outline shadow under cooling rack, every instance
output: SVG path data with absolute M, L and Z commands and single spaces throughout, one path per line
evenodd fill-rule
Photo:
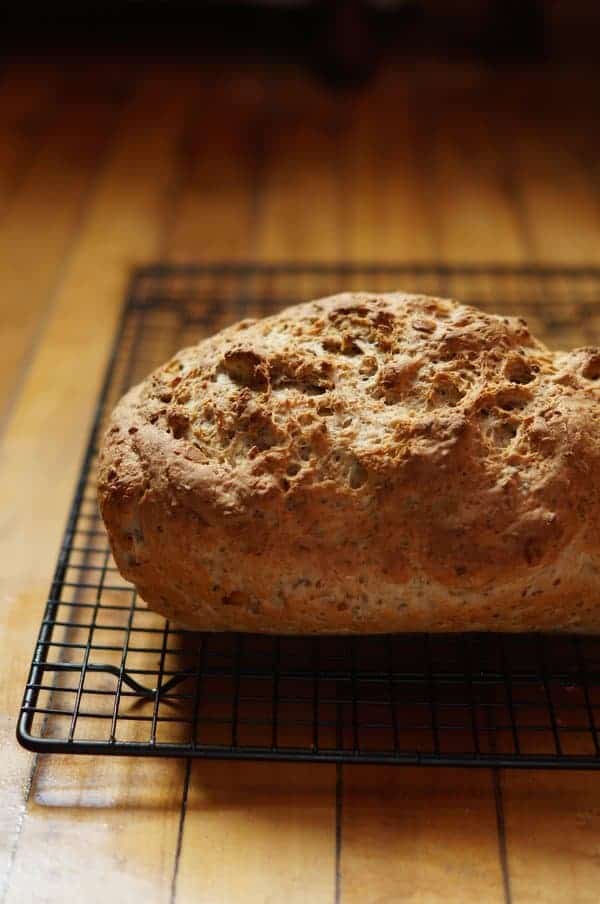
M 128 296 L 35 649 L 18 726 L 18 739 L 27 748 L 49 752 L 391 763 L 573 767 L 600 766 L 598 723 L 600 711 L 600 636 L 403 635 L 376 637 L 281 637 L 195 633 L 177 628 L 146 608 L 115 568 L 95 502 L 95 446 L 110 410 L 122 393 L 182 346 L 194 343 L 239 318 L 269 314 L 288 304 L 341 291 L 400 289 L 454 297 L 486 309 L 525 316 L 533 332 L 552 347 L 600 344 L 600 270 L 559 268 L 447 267 L 436 265 L 276 266 L 158 265 L 137 270 Z

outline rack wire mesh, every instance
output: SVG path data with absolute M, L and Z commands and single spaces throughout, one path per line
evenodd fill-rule
M 575 767 L 599 767 L 600 637 L 521 635 L 414 635 L 304 638 L 199 633 L 183 630 L 148 609 L 115 568 L 94 497 L 96 444 L 111 408 L 121 394 L 176 350 L 244 316 L 262 316 L 294 302 L 350 289 L 382 291 L 396 288 L 456 297 L 484 308 L 526 316 L 533 331 L 553 347 L 600 343 L 600 269 L 409 266 L 266 266 L 221 264 L 179 266 L 159 265 L 138 269 L 132 281 L 60 552 L 27 682 L 17 733 L 22 745 L 47 752 L 384 763 Z

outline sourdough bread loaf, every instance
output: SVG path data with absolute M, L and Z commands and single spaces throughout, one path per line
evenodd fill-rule
M 524 320 L 491 315 L 451 301 L 398 293 L 341 295 L 292 307 L 264 320 L 245 320 L 178 354 L 125 396 L 115 410 L 100 453 L 99 500 L 116 563 L 150 607 L 181 624 L 200 629 L 290 633 L 445 631 L 600 630 L 600 350 L 594 347 L 554 354 L 530 334 Z

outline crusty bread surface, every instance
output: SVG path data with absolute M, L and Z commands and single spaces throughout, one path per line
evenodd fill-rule
M 413 295 L 344 294 L 292 307 L 264 320 L 245 320 L 179 353 L 128 393 L 115 409 L 100 451 L 99 500 L 116 564 L 150 607 L 181 624 L 197 629 L 292 633 L 364 633 L 410 631 L 600 631 L 600 349 L 588 347 L 556 354 L 532 337 L 524 320 L 488 314 L 447 300 Z

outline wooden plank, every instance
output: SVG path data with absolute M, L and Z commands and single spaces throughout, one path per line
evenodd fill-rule
M 12 60 L 0 78 L 0 218 L 4 215 L 14 192 L 27 171 L 35 155 L 39 143 L 56 108 L 56 96 L 62 84 L 62 79 L 56 66 L 51 63 L 43 63 L 33 66 L 28 62 Z
M 340 898 L 343 904 L 402 901 L 453 904 L 465 904 L 485 900 L 486 904 L 504 901 L 501 867 L 496 844 L 496 813 L 487 770 L 476 770 L 381 767 L 374 768 L 344 767 L 344 780 Z
M 416 261 L 433 259 L 435 235 L 434 210 L 428 207 L 429 189 L 419 144 L 421 132 L 420 118 L 413 116 L 411 97 L 414 88 L 409 67 L 395 66 L 383 71 L 355 97 L 351 95 L 344 112 L 339 159 L 345 182 L 341 200 L 344 256 L 361 261 Z
M 277 126 L 272 120 L 266 136 L 264 184 L 258 223 L 257 254 L 261 259 L 285 261 L 335 260 L 340 258 L 342 250 L 339 223 L 340 212 L 336 170 L 337 139 L 335 135 L 310 119 L 300 121 L 290 117 L 290 122 Z M 328 215 L 328 211 L 335 211 L 334 217 Z
M 504 147 L 513 170 L 515 187 L 526 224 L 528 254 L 535 259 L 570 264 L 596 262 L 600 245 L 599 190 L 585 144 L 590 141 L 588 104 L 593 102 L 593 87 L 576 74 L 567 79 L 521 81 L 519 90 L 527 92 L 530 109 L 514 130 L 515 140 Z M 507 854 L 512 904 L 557 904 L 568 900 L 574 904 L 590 904 L 598 899 L 600 830 L 600 789 L 597 773 L 503 772 L 501 778 L 505 814 Z M 570 753 L 589 752 L 587 733 L 562 735 Z M 531 753 L 548 745 L 548 734 L 523 733 Z M 507 97 L 508 104 L 517 92 L 515 88 Z M 574 335 L 584 325 L 573 324 Z
M 511 896 L 512 904 L 528 904 L 533 901 L 543 904 L 557 904 L 568 901 L 572 904 L 595 904 L 598 898 L 598 884 L 600 880 L 600 864 L 597 857 L 600 840 L 600 796 L 597 772 L 556 773 L 503 771 L 502 778 Z
M 206 763 L 196 761 L 192 763 L 176 885 L 176 902 L 208 901 L 221 904 L 249 904 L 285 901 L 289 904 L 329 904 L 333 902 L 335 871 L 335 769 L 329 766 L 228 762 Z M 227 256 L 228 235 L 238 235 L 237 249 L 250 248 L 255 238 L 255 254 L 264 259 L 335 257 L 338 245 L 337 178 L 329 140 L 319 143 L 321 120 L 314 110 L 307 130 L 288 129 L 297 109 L 306 110 L 308 93 L 313 91 L 304 76 L 292 75 L 291 108 L 278 105 L 276 85 L 268 96 L 270 114 L 267 130 L 259 142 L 265 153 L 259 160 L 263 186 L 256 216 L 244 241 L 239 240 L 239 223 L 232 222 L 252 194 L 252 179 L 240 186 L 240 172 L 249 174 L 245 153 L 236 161 L 223 195 L 229 204 L 219 209 L 214 220 L 220 227 L 220 257 Z M 199 156 L 197 166 L 203 170 L 205 182 L 210 184 L 214 153 L 210 146 L 204 156 Z M 318 209 L 304 202 L 308 185 L 319 194 Z M 227 148 L 240 146 L 240 138 L 228 133 Z M 202 205 L 198 205 L 198 229 L 204 231 Z M 298 178 L 288 178 L 297 167 L 306 171 Z M 223 172 L 217 162 L 215 178 L 223 178 Z M 208 209 L 214 212 L 215 198 L 211 198 Z M 243 117 L 238 128 L 247 129 Z M 228 131 L 234 126 L 228 118 Z
M 440 64 L 419 68 L 414 78 L 413 109 L 419 123 L 419 142 L 422 163 L 426 171 L 427 199 L 439 257 L 448 262 L 490 262 L 517 263 L 524 260 L 525 253 L 518 208 L 508 185 L 502 156 L 497 154 L 493 99 L 493 76 L 477 66 L 457 64 L 450 69 Z
M 333 803 L 331 767 L 306 764 L 194 763 L 192 771 L 176 889 L 178 902 L 209 901 L 215 904 L 261 904 L 284 901 L 294 904 L 332 904 L 334 897 L 334 874 L 335 810 Z
M 262 137 L 261 191 L 256 218 L 256 254 L 262 260 L 337 260 L 342 254 L 341 206 L 342 186 L 338 162 L 341 143 L 339 110 L 333 99 L 323 90 L 309 83 L 303 71 L 290 68 L 283 79 L 273 81 L 268 99 L 268 112 Z
M 26 372 L 28 355 L 43 320 L 43 314 L 50 304 L 66 253 L 75 238 L 89 189 L 100 165 L 122 104 L 123 90 L 116 94 L 112 78 L 117 74 L 103 69 L 76 74 L 75 83 L 63 91 L 60 110 L 52 122 L 37 155 L 8 207 L 7 214 L 0 226 L 0 283 L 2 287 L 0 306 L 4 345 L 0 366 L 0 428 L 5 419 L 9 402 Z
M 262 70 L 236 68 L 235 73 L 225 72 L 216 80 L 213 68 L 198 76 L 203 89 L 181 148 L 180 179 L 181 192 L 168 225 L 165 253 L 171 261 L 248 259 L 253 255 L 255 240 L 253 232 L 261 153 L 261 130 L 263 125 L 265 81 Z
M 3 724 L 12 731 L 30 655 L 89 423 L 131 265 L 158 254 L 161 226 L 176 173 L 178 144 L 186 110 L 197 89 L 195 74 L 170 69 L 168 74 L 147 75 L 124 114 L 113 149 L 99 177 L 68 262 L 58 295 L 5 437 L 0 487 L 3 502 L 0 554 L 4 564 L 0 631 L 12 639 L 5 658 L 0 703 Z M 40 758 L 41 766 L 34 774 L 24 814 L 23 809 L 31 758 L 9 745 L 3 760 L 5 773 L 11 776 L 8 826 L 3 842 L 10 872 L 5 900 L 12 902 L 28 900 L 61 901 L 72 899 L 73 889 L 84 887 L 86 900 L 128 902 L 139 895 L 148 901 L 169 901 L 183 779 L 182 764 L 156 761 L 82 758 Z
M 516 202 L 519 206 L 528 256 L 539 260 L 560 264 L 596 262 L 600 245 L 599 173 L 596 153 L 597 127 L 588 114 L 596 103 L 595 84 L 587 73 L 576 70 L 570 73 L 523 73 L 501 88 L 499 73 L 496 93 L 503 101 L 495 127 L 497 146 L 509 164 L 510 178 Z M 502 128 L 518 115 L 518 128 Z M 527 109 L 523 109 L 523 96 L 527 96 Z
M 62 902 L 73 900 L 80 888 L 89 904 L 103 904 L 107 899 L 122 904 L 139 899 L 150 902 L 169 902 L 185 764 L 146 760 L 94 758 L 53 757 L 40 758 L 23 822 L 19 845 L 10 874 L 5 901 L 13 902 L 33 901 Z

